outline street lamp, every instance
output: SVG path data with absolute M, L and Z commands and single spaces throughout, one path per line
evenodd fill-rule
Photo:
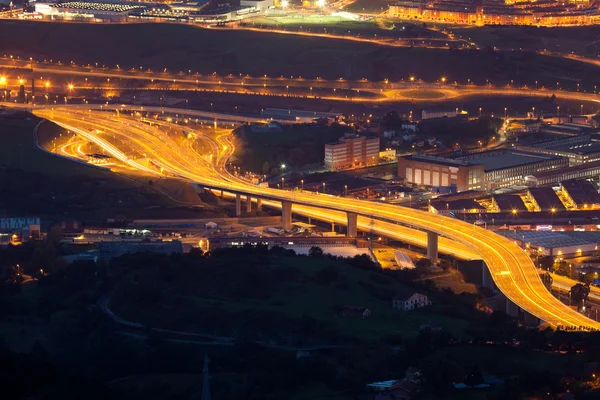
M 303 192 L 304 186 L 304 181 L 302 178 L 301 183 L 301 189 Z
M 326 183 L 324 182 L 322 184 L 323 188 L 323 192 L 325 195 L 326 187 Z
M 347 185 L 344 185 L 345 193 L 345 197 L 347 197 L 347 189 L 348 189 Z
M 284 189 L 284 177 L 281 177 L 281 188 Z

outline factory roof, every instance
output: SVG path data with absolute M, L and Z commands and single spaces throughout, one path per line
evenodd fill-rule
M 577 180 L 574 179 L 561 182 L 561 186 L 566 190 L 571 198 L 578 206 L 585 205 L 600 204 L 600 195 L 597 190 L 591 182 L 584 180 Z
M 565 207 L 558 197 L 554 190 L 550 187 L 541 187 L 537 188 L 530 188 L 529 192 L 536 202 L 542 211 L 564 211 Z
M 527 211 L 527 208 L 524 203 L 522 199 L 519 195 L 515 194 L 502 194 L 500 195 L 495 195 L 493 196 L 496 203 L 500 209 L 501 212 L 511 212 L 512 210 L 523 211 Z
M 485 172 L 490 172 L 514 167 L 527 165 L 562 158 L 558 156 L 528 152 L 517 150 L 495 150 L 475 154 L 460 158 L 460 160 L 467 161 L 473 163 L 483 164 Z
M 589 141 L 585 142 L 566 144 L 560 144 L 554 146 L 550 145 L 544 148 L 551 150 L 553 150 L 581 155 L 600 152 L 600 142 L 595 142 Z
M 588 231 L 584 232 L 570 231 L 565 232 L 543 231 L 514 231 L 500 230 L 495 232 L 507 238 L 516 240 L 520 242 L 524 240 L 526 243 L 530 243 L 536 246 L 547 248 L 552 248 L 574 246 L 579 246 L 600 243 L 600 231 Z
M 122 12 L 126 12 L 138 9 L 143 9 L 147 6 L 128 3 L 127 4 L 119 3 L 86 2 L 80 1 L 71 1 L 69 2 L 64 2 L 56 3 L 54 7 L 61 8 L 76 9 L 88 11 Z

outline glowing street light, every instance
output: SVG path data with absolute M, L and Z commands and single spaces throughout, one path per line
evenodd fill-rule
M 283 0 L 281 4 L 282 4 L 282 8 L 284 8 L 284 9 L 288 7 L 289 4 L 288 0 Z
M 6 77 L 4 76 L 0 76 L 0 85 L 6 85 L 7 81 Z

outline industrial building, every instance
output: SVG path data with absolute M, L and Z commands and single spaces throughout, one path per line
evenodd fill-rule
M 569 162 L 567 158 L 551 155 L 539 154 L 515 150 L 495 150 L 471 154 L 453 159 L 422 155 L 412 155 L 399 158 L 398 171 L 398 176 L 411 183 L 433 187 L 445 191 L 488 190 L 516 185 L 524 184 L 527 176 L 543 171 L 565 168 Z
M 346 134 L 344 137 L 340 138 L 338 142 L 325 145 L 325 158 L 324 163 L 326 168 L 333 171 L 377 164 L 379 160 L 380 140 L 378 137 L 368 137 L 352 134 Z
M 269 8 L 273 8 L 274 6 L 274 0 L 240 0 L 240 5 L 243 7 L 250 7 L 260 12 L 264 12 L 268 10 Z
M 600 161 L 600 142 L 593 142 L 589 134 L 584 134 L 573 137 L 569 137 L 527 145 L 517 145 L 516 148 L 521 150 L 543 154 L 554 155 L 569 158 L 569 166 L 575 166 L 590 162 Z
M 465 117 L 469 114 L 465 111 L 460 111 L 457 107 L 457 109 L 448 110 L 444 109 L 425 109 L 421 111 L 421 118 L 422 120 L 442 118 L 448 118 Z
M 404 178 L 407 182 L 419 185 L 430 186 L 444 192 L 459 192 L 469 190 L 484 190 L 484 174 L 483 165 L 463 161 L 423 155 L 411 155 L 398 158 L 398 178 Z
M 572 179 L 585 179 L 600 176 L 600 161 L 596 161 L 557 170 L 555 169 L 541 172 L 531 175 L 525 177 L 525 181 L 526 185 L 533 187 L 553 184 Z
M 145 10 L 147 6 L 134 3 L 123 3 L 70 1 L 68 2 L 46 3 L 35 3 L 35 11 L 40 14 L 52 18 L 56 17 L 66 19 L 95 19 L 111 21 L 119 21 L 124 20 L 133 12 Z
M 540 131 L 541 133 L 558 135 L 571 136 L 576 136 L 591 133 L 592 128 L 580 124 L 572 123 L 561 123 L 563 124 L 558 124 L 543 126 Z
M 535 188 L 528 188 L 525 198 L 533 205 L 533 211 L 554 213 L 566 210 L 562 202 L 552 187 L 537 187 Z
M 517 185 L 525 184 L 527 176 L 536 174 L 540 172 L 564 168 L 569 166 L 569 160 L 565 157 L 527 152 L 519 150 L 493 150 L 460 157 L 459 160 L 475 164 L 483 164 L 485 175 L 485 189 L 488 190 Z
M 589 255 L 593 254 L 598 248 L 598 244 L 600 241 L 600 231 L 585 232 L 569 231 L 564 232 L 552 231 L 536 231 L 498 230 L 496 233 L 513 240 L 524 248 L 528 248 L 532 251 L 536 251 L 539 256 L 570 257 L 575 257 Z
M 561 182 L 560 189 L 560 193 L 563 197 L 569 206 L 569 208 L 580 210 L 600 209 L 600 195 L 593 183 L 585 180 L 573 180 L 575 179 Z

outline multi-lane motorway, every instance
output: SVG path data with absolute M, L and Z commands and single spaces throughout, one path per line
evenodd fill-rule
M 194 137 L 205 137 L 206 133 L 192 128 L 169 124 L 151 124 L 140 116 L 132 117 L 120 114 L 65 107 L 61 109 L 40 109 L 33 111 L 40 116 L 47 118 L 95 143 L 107 153 L 132 167 L 151 173 L 160 173 L 152 166 L 159 166 L 162 173 L 180 177 L 211 187 L 235 193 L 241 193 L 275 202 L 287 201 L 294 203 L 294 212 L 329 214 L 335 214 L 342 218 L 347 212 L 360 214 L 363 225 L 409 234 L 404 229 L 410 228 L 438 233 L 449 240 L 443 245 L 452 247 L 455 241 L 460 248 L 454 249 L 477 257 L 485 261 L 496 284 L 506 297 L 529 313 L 555 326 L 599 329 L 600 325 L 565 305 L 551 295 L 540 280 L 538 272 L 529 256 L 513 242 L 476 226 L 458 220 L 404 207 L 301 191 L 286 191 L 255 186 L 230 176 L 224 166 L 233 149 L 225 134 L 213 135 L 212 157 L 202 157 L 193 145 Z M 128 153 L 144 154 L 144 160 L 152 160 L 152 165 L 137 161 Z M 128 149 L 120 149 L 116 137 L 126 137 Z

